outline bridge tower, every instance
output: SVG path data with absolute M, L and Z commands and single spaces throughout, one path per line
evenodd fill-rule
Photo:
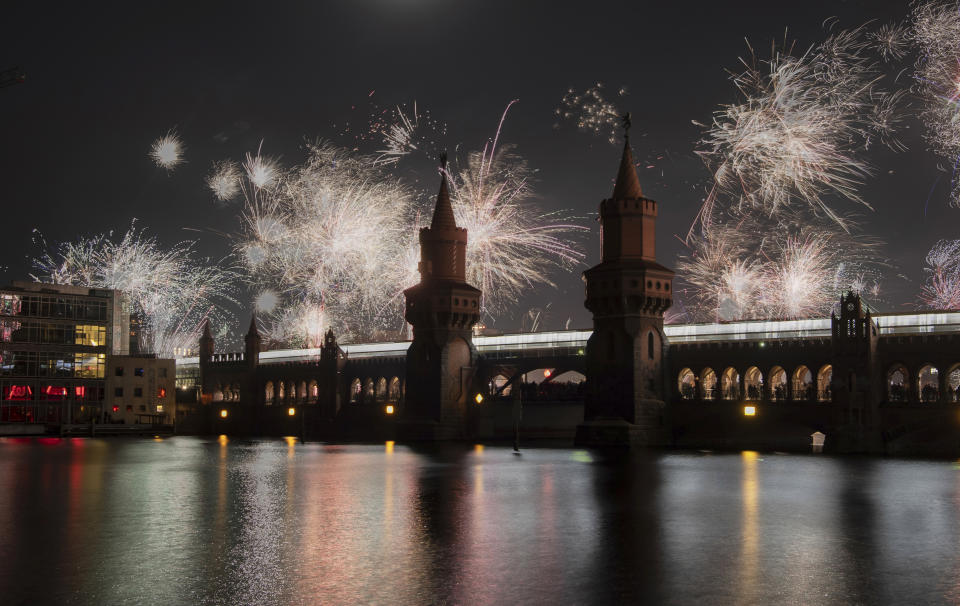
M 407 352 L 406 373 L 406 391 L 398 430 L 400 439 L 445 439 L 461 437 L 465 434 L 467 410 L 477 354 L 472 341 L 471 328 L 479 320 L 480 290 L 466 283 L 466 264 L 467 230 L 457 226 L 449 195 L 445 169 L 446 156 L 441 159 L 441 183 L 430 227 L 421 229 L 419 237 L 421 252 L 419 267 L 420 283 L 404 291 L 406 301 L 405 318 L 413 326 L 413 341 Z
M 344 352 L 339 346 L 335 335 L 331 329 L 327 330 L 321 350 L 320 361 L 320 371 L 321 379 L 318 385 L 318 401 L 321 418 L 326 420 L 335 418 L 339 412 L 341 406 L 340 373 L 346 361 Z
M 832 371 L 831 385 L 832 399 L 835 409 L 834 430 L 838 435 L 828 437 L 838 450 L 846 452 L 859 452 L 882 451 L 879 435 L 879 414 L 878 407 L 880 399 L 879 384 L 880 376 L 877 351 L 878 337 L 877 326 L 859 295 L 851 291 L 840 299 L 839 317 L 836 312 L 831 313 Z
M 665 403 L 669 389 L 664 375 L 666 344 L 663 329 L 663 314 L 671 306 L 673 271 L 656 262 L 655 249 L 655 226 L 658 209 L 656 202 L 643 196 L 635 168 L 628 136 L 629 114 L 625 119 L 625 143 L 612 196 L 600 203 L 602 250 L 601 263 L 585 271 L 586 296 L 585 307 L 593 313 L 593 332 L 588 342 L 586 354 L 587 386 L 584 423 L 578 426 L 576 442 L 582 445 L 654 445 L 666 442 Z

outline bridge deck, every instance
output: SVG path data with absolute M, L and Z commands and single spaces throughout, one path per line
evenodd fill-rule
M 724 323 L 680 324 L 666 325 L 664 331 L 670 344 L 733 341 L 749 341 L 829 338 L 831 334 L 831 322 L 828 317 L 802 320 L 755 320 Z M 474 343 L 479 353 L 491 358 L 583 355 L 591 330 L 568 330 L 562 331 L 511 334 L 474 337 Z M 905 336 L 927 334 L 960 334 L 960 312 L 938 312 L 874 314 L 881 336 Z M 404 356 L 411 343 L 404 342 L 346 344 L 341 346 L 351 359 L 363 359 Z M 260 365 L 318 360 L 322 351 L 318 348 L 262 351 L 259 358 Z M 197 367 L 199 360 L 196 356 L 177 359 L 177 368 Z

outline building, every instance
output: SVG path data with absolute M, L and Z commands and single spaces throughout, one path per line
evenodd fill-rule
M 104 420 L 108 422 L 129 424 L 173 425 L 175 412 L 175 389 L 176 371 L 175 360 L 158 358 L 154 355 L 141 355 L 109 356 L 107 360 L 104 402 Z
M 129 312 L 125 309 L 118 291 L 41 283 L 15 282 L 10 286 L 0 289 L 0 418 L 0 423 L 56 426 L 65 423 L 85 422 L 100 418 L 107 357 L 129 353 Z

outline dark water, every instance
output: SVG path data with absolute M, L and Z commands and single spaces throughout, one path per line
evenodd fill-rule
M 650 455 L 614 463 L 585 450 L 531 449 L 516 457 L 506 447 L 415 451 L 403 446 L 328 446 L 279 441 L 250 442 L 178 438 L 163 440 L 0 440 L 0 601 L 4 604 L 655 604 L 955 604 L 960 602 L 960 470 L 951 462 L 858 459 L 752 453 Z

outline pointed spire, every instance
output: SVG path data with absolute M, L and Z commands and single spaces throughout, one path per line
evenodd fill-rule
M 203 328 L 202 338 L 207 339 L 212 339 L 212 335 L 210 327 L 210 322 L 209 318 L 205 318 Z
M 446 172 L 447 154 L 443 153 L 440 158 L 441 162 L 441 184 L 437 199 L 435 210 L 431 224 L 431 230 L 437 230 L 456 229 L 457 227 L 455 218 L 450 200 L 447 183 Z
M 629 129 L 631 125 L 631 118 L 629 112 L 623 116 L 625 136 L 625 143 L 620 165 L 612 198 L 617 200 L 642 198 L 642 190 L 635 170 L 632 152 L 629 142 Z
M 256 314 L 254 313 L 251 318 L 251 320 L 247 335 L 248 336 L 259 336 L 256 320 Z

